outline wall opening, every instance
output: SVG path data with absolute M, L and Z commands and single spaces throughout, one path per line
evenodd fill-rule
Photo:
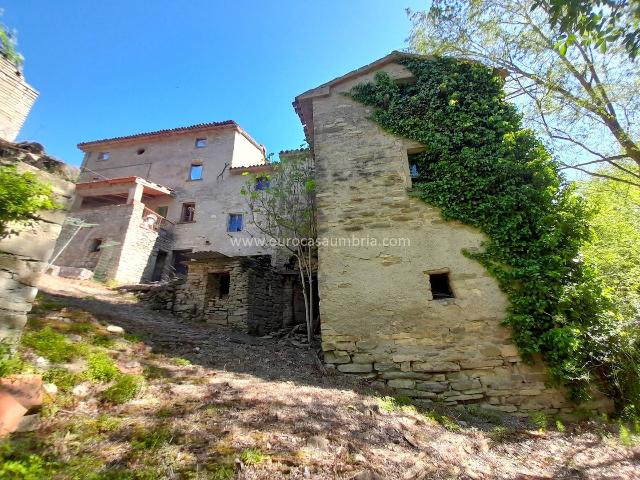
M 103 242 L 102 239 L 99 239 L 97 238 L 92 240 L 89 251 L 92 252 L 96 252 L 100 251 L 101 246 Z
M 181 222 L 187 223 L 191 223 L 195 221 L 195 203 L 185 203 L 182 205 Z
M 431 288 L 432 296 L 434 300 L 441 299 L 450 298 L 454 298 L 454 294 L 451 288 L 449 278 L 449 273 L 433 273 L 429 275 L 429 280 Z
M 173 254 L 172 267 L 176 275 L 186 276 L 188 269 L 188 267 L 185 262 L 187 262 L 189 259 L 187 255 L 192 252 L 191 248 L 186 250 L 173 250 Z
M 229 295 L 230 289 L 230 274 L 227 272 L 216 272 L 207 274 L 206 291 L 206 296 L 208 299 L 215 298 L 225 298 Z
M 157 253 L 153 272 L 151 280 L 155 282 L 156 281 L 161 281 L 168 255 L 166 251 L 159 250 Z

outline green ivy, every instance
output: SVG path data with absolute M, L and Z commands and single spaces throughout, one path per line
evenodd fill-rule
M 616 398 L 623 395 L 610 379 L 611 359 L 603 352 L 593 351 L 592 334 L 615 320 L 610 301 L 603 292 L 590 268 L 581 261 L 580 248 L 589 237 L 588 212 L 582 200 L 560 174 L 558 164 L 531 131 L 522 128 L 520 115 L 505 99 L 503 81 L 498 72 L 480 64 L 448 58 L 418 59 L 408 58 L 401 61 L 415 76 L 415 83 L 396 83 L 385 73 L 379 72 L 372 83 L 358 85 L 350 92 L 353 99 L 373 108 L 372 119 L 388 132 L 420 142 L 427 150 L 411 158 L 418 166 L 420 179 L 414 183 L 414 194 L 439 209 L 444 220 L 457 220 L 483 231 L 487 238 L 482 251 L 464 251 L 465 255 L 478 261 L 494 276 L 510 302 L 505 322 L 512 330 L 513 338 L 525 360 L 532 360 L 534 355 L 542 354 L 554 379 L 567 387 L 573 400 L 588 398 L 589 385 L 594 379 L 604 380 L 605 391 Z

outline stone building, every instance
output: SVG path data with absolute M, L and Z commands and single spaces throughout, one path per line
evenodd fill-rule
M 158 280 L 172 271 L 184 275 L 189 253 L 199 251 L 215 251 L 231 257 L 270 254 L 268 250 L 250 242 L 253 235 L 245 200 L 239 193 L 246 179 L 243 173 L 269 170 L 264 149 L 233 121 L 224 121 L 81 143 L 78 147 L 85 153 L 71 216 L 79 222 L 67 225 L 57 244 L 59 254 L 55 265 L 92 270 L 97 279 L 129 283 Z
M 27 84 L 22 71 L 4 56 L 0 54 L 0 139 L 12 142 L 15 140 L 22 126 L 28 115 L 30 110 L 38 95 L 37 91 Z
M 510 330 L 501 325 L 508 302 L 497 283 L 480 264 L 464 256 L 462 250 L 482 249 L 483 234 L 460 223 L 442 221 L 438 210 L 409 195 L 412 183 L 409 160 L 412 153 L 421 151 L 422 145 L 386 132 L 370 119 L 371 109 L 356 102 L 346 95 L 355 85 L 372 81 L 376 72 L 383 71 L 399 82 L 412 82 L 412 74 L 397 61 L 407 54 L 394 52 L 385 57 L 297 96 L 294 103 L 315 157 L 317 173 L 318 233 L 329 241 L 320 244 L 318 270 L 322 339 L 326 362 L 336 365 L 338 370 L 379 379 L 402 394 L 421 399 L 440 399 L 448 405 L 473 403 L 508 412 L 544 409 L 553 412 L 571 409 L 562 392 L 547 387 L 545 371 L 541 365 L 524 365 L 510 337 Z

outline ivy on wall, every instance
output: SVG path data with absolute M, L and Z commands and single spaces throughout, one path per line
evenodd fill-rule
M 397 83 L 384 72 L 378 72 L 373 82 L 356 86 L 349 94 L 358 102 L 373 107 L 372 119 L 388 132 L 420 142 L 427 150 L 413 157 L 421 177 L 414 185 L 414 193 L 429 204 L 440 208 L 443 219 L 457 220 L 481 230 L 487 238 L 482 252 L 463 252 L 482 264 L 497 280 L 510 302 L 505 323 L 511 327 L 514 341 L 526 361 L 541 353 L 548 366 L 552 378 L 567 387 L 572 399 L 581 400 L 588 397 L 589 384 L 596 379 L 606 393 L 619 400 L 623 398 L 615 360 L 594 337 L 601 333 L 606 337 L 607 326 L 616 320 L 609 300 L 598 285 L 590 268 L 581 261 L 579 251 L 589 234 L 588 213 L 581 199 L 559 173 L 558 165 L 531 131 L 522 128 L 520 115 L 505 99 L 502 79 L 496 71 L 480 64 L 449 58 L 418 59 L 408 58 L 400 62 L 415 75 L 415 83 Z

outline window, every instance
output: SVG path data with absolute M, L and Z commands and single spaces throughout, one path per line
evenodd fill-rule
M 408 151 L 407 155 L 410 177 L 413 180 L 417 180 L 424 179 L 425 175 L 425 166 L 430 160 L 427 155 L 425 155 L 426 150 L 422 149 L 414 149 Z
M 209 273 L 207 276 L 206 291 L 205 296 L 210 299 L 215 297 L 220 298 L 224 298 L 228 296 L 230 291 L 230 274 L 227 272 L 222 272 L 220 273 Z
M 182 206 L 181 222 L 190 223 L 195 221 L 195 203 L 184 203 Z
M 228 225 L 228 232 L 238 232 L 242 231 L 243 223 L 243 214 L 229 214 Z
M 93 239 L 91 243 L 89 251 L 92 252 L 99 252 L 102 244 L 102 239 Z
M 202 180 L 203 166 L 200 164 L 191 164 L 190 169 L 189 180 Z
M 157 208 L 156 206 L 155 212 L 159 214 L 161 216 L 165 218 L 167 217 L 168 211 L 168 206 L 158 206 Z
M 434 300 L 441 299 L 450 298 L 454 298 L 454 295 L 450 285 L 448 273 L 433 273 L 429 275 L 429 280 L 431 288 L 432 296 Z
M 255 181 L 255 189 L 258 190 L 264 190 L 270 187 L 270 182 L 268 178 L 264 177 L 257 177 Z
M 98 158 L 103 161 L 109 160 L 110 154 L 109 152 L 100 152 Z
M 205 138 L 197 138 L 195 141 L 195 147 L 198 148 L 203 148 L 207 146 L 207 139 Z

